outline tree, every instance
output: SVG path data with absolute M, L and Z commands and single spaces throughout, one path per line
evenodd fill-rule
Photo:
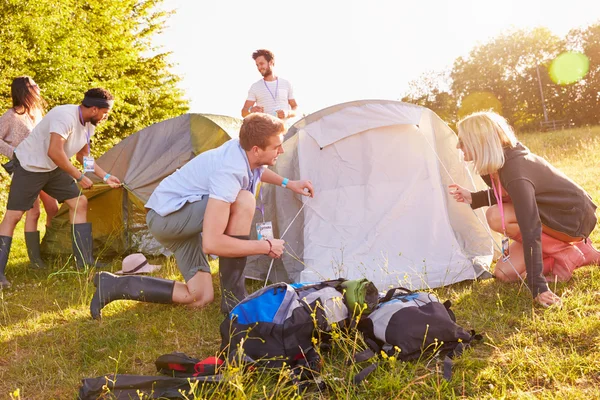
M 598 105 L 600 102 L 600 23 L 596 23 L 584 28 L 574 29 L 567 35 L 566 42 L 566 49 L 570 51 L 575 51 L 580 52 L 586 55 L 589 61 L 589 70 L 586 76 L 580 81 L 576 83 L 562 88 L 562 95 L 559 99 L 565 114 L 578 125 L 589 124 L 595 125 L 600 123 L 600 109 Z
M 125 137 L 153 123 L 182 114 L 188 110 L 188 102 L 177 85 L 179 78 L 170 72 L 171 65 L 167 54 L 152 46 L 152 37 L 161 31 L 170 13 L 159 9 L 162 0 L 77 1 L 67 0 L 0 0 L 0 105 L 4 109 L 10 107 L 10 83 L 15 76 L 27 74 L 33 76 L 43 90 L 43 94 L 51 107 L 62 104 L 79 104 L 85 91 L 92 87 L 105 87 L 116 97 L 115 106 L 108 121 L 98 128 L 92 151 L 97 156 Z
M 487 100 L 478 106 L 472 102 L 468 102 L 473 112 L 479 108 L 489 108 L 490 99 L 495 98 L 501 106 L 502 114 L 518 129 L 539 129 L 538 122 L 542 120 L 542 107 L 536 70 L 539 65 L 545 65 L 560 53 L 564 46 L 564 42 L 545 28 L 536 28 L 531 30 L 520 30 L 509 32 L 473 49 L 467 57 L 461 57 L 456 60 L 451 74 L 452 82 L 452 92 L 461 104 L 472 93 L 487 93 L 487 97 L 479 94 L 478 98 Z M 458 114 L 463 117 L 466 111 L 459 108 Z
M 427 71 L 418 78 L 410 82 L 408 91 L 400 101 L 421 105 L 428 108 L 435 112 L 438 116 L 448 124 L 452 125 L 456 123 L 456 100 L 453 95 L 449 92 L 450 82 L 450 71 L 437 72 L 439 71 Z

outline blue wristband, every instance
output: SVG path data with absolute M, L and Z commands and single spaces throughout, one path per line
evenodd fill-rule
M 106 182 L 107 182 L 107 181 L 111 176 L 112 175 L 108 173 L 104 176 L 103 181 Z
M 286 188 L 289 181 L 289 179 L 288 178 L 284 178 L 281 185 L 284 188 Z

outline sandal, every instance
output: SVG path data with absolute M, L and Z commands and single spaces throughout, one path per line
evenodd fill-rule
M 538 294 L 534 299 L 535 302 L 543 307 L 547 308 L 552 306 L 561 307 L 562 303 L 561 298 L 552 292 L 553 291 L 548 290 L 548 291 Z

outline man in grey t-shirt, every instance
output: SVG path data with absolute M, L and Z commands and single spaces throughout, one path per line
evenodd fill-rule
M 128 299 L 157 303 L 173 303 L 184 304 L 194 307 L 202 307 L 213 301 L 214 294 L 210 269 L 206 254 L 218 255 L 221 286 L 221 310 L 229 313 L 236 303 L 246 297 L 244 270 L 247 255 L 267 255 L 272 258 L 279 258 L 284 250 L 284 241 L 279 239 L 261 240 L 248 240 L 256 204 L 255 195 L 259 182 L 278 185 L 291 190 L 299 195 L 313 196 L 312 182 L 305 180 L 292 181 L 282 177 L 266 167 L 275 165 L 277 158 L 283 151 L 282 142 L 285 128 L 281 120 L 263 113 L 254 113 L 244 119 L 238 139 L 232 139 L 218 148 L 200 154 L 160 183 L 146 204 L 148 229 L 159 242 L 174 253 L 178 267 L 186 283 L 151 277 L 135 276 L 118 276 L 102 271 L 93 278 L 97 288 L 90 306 L 91 316 L 96 319 L 101 318 L 101 309 L 112 300 Z
M 121 186 L 119 179 L 108 174 L 89 157 L 89 143 L 96 125 L 107 118 L 113 104 L 113 97 L 107 90 L 99 88 L 87 90 L 81 105 L 64 105 L 53 108 L 33 130 L 31 134 L 15 148 L 13 161 L 15 165 L 6 212 L 0 226 L 0 288 L 9 287 L 10 283 L 4 274 L 11 246 L 14 229 L 26 211 L 32 208 L 34 202 L 42 190 L 52 197 L 67 204 L 70 209 L 70 218 L 73 225 L 73 250 L 78 269 L 93 264 L 91 224 L 87 223 L 87 198 L 81 194 L 76 182 L 84 189 L 92 187 L 92 181 L 81 171 L 71 163 L 70 158 L 75 155 L 82 164 L 87 160 L 88 170 L 93 172 L 113 188 Z

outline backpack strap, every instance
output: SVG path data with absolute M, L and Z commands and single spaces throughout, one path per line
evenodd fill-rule
M 201 360 L 198 359 L 179 352 L 175 352 L 173 353 L 165 354 L 158 357 L 155 362 L 156 369 L 160 373 L 171 376 L 192 376 L 194 372 L 194 365 Z
M 358 374 L 354 376 L 353 381 L 354 384 L 359 384 L 366 378 L 374 371 L 376 370 L 379 365 L 380 361 L 377 362 L 372 364 L 368 366 L 361 370 Z
M 391 300 L 396 293 L 397 290 L 405 293 L 406 294 L 410 294 L 415 293 L 415 292 L 403 287 L 397 287 L 390 289 L 383 298 L 379 300 L 379 303 L 387 302 L 387 301 Z
M 470 346 L 470 344 L 476 341 L 481 341 L 484 337 L 480 334 L 476 334 L 474 330 L 470 330 L 471 337 L 468 342 L 469 343 L 460 342 L 454 349 L 447 353 L 444 359 L 443 366 L 443 376 L 446 381 L 450 381 L 452 376 L 453 360 L 456 357 L 460 357 L 465 349 Z
M 365 350 L 355 354 L 354 357 L 354 362 L 363 362 L 368 360 L 372 358 L 376 355 L 374 351 L 372 349 L 368 348 Z
M 212 356 L 207 358 L 196 363 L 194 366 L 195 373 L 192 375 L 196 377 L 199 376 L 216 375 L 219 368 L 223 365 L 224 361 L 222 359 Z
M 450 381 L 452 377 L 453 360 L 454 356 L 460 356 L 462 353 L 465 347 L 463 343 L 459 343 L 456 348 L 447 354 L 446 355 L 443 362 L 443 377 L 446 381 Z

